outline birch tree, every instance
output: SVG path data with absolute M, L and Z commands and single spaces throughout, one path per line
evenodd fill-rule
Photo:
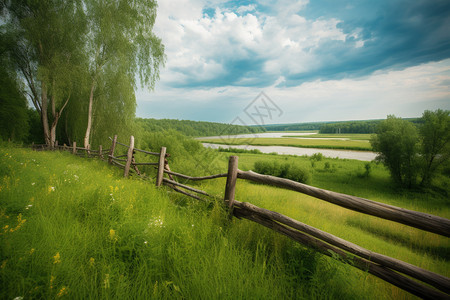
M 16 0 L 2 2 L 1 10 L 4 24 L 2 29 L 15 38 L 9 50 L 10 59 L 14 62 L 18 71 L 26 82 L 27 88 L 27 95 L 40 115 L 44 134 L 45 143 L 53 147 L 56 139 L 56 127 L 61 116 L 71 97 L 72 84 L 80 73 L 78 72 L 82 55 L 83 38 L 86 26 L 84 10 L 81 0 Z
M 139 74 L 139 80 L 141 84 L 152 89 L 159 76 L 159 68 L 164 62 L 164 48 L 160 40 L 152 31 L 156 16 L 156 1 L 100 0 L 87 0 L 86 4 L 89 26 L 87 49 L 90 79 L 89 92 L 88 113 L 84 144 L 86 148 L 90 147 L 94 115 L 97 119 L 109 114 L 104 114 L 108 109 L 101 109 L 101 105 L 96 107 L 95 103 L 101 104 L 100 98 L 108 87 L 115 88 L 122 86 L 125 80 L 134 89 L 137 85 L 136 75 Z M 109 98 L 109 106 L 129 106 L 136 107 L 134 93 L 127 96 L 122 95 Z M 116 85 L 110 80 L 118 80 Z M 121 76 L 112 76 L 120 72 Z M 126 88 L 118 93 L 130 90 Z M 124 103 L 125 100 L 132 103 Z

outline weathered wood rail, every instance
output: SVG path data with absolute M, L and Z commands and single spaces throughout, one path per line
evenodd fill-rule
M 195 177 L 171 171 L 167 159 L 170 155 L 166 153 L 166 148 L 162 147 L 158 153 L 134 148 L 134 137 L 130 136 L 130 145 L 117 142 L 117 135 L 111 138 L 112 144 L 109 150 L 103 150 L 101 145 L 98 149 L 77 148 L 75 141 L 72 146 L 54 146 L 55 149 L 64 150 L 87 157 L 107 158 L 109 163 L 123 168 L 125 178 L 132 171 L 141 176 L 138 166 L 153 166 L 157 169 L 155 182 L 158 187 L 164 185 L 179 193 L 199 200 L 206 201 L 203 197 L 215 198 L 209 193 L 176 181 L 175 177 L 181 178 L 187 181 L 200 181 L 226 177 L 225 191 L 223 200 L 231 216 L 252 221 L 278 232 L 306 246 L 314 248 L 322 254 L 336 258 L 345 263 L 367 272 L 419 297 L 426 299 L 450 299 L 450 279 L 444 276 L 385 255 L 374 252 L 286 216 L 254 205 L 246 202 L 241 202 L 235 199 L 236 183 L 238 179 L 246 180 L 290 190 L 308 195 L 348 209 L 385 219 L 444 236 L 450 238 L 450 220 L 440 217 L 410 210 L 354 196 L 347 195 L 314 187 L 290 180 L 238 169 L 238 156 L 230 156 L 227 173 Z M 134 158 L 137 151 L 157 158 L 157 162 L 145 162 L 137 163 Z M 114 156 L 116 145 L 127 147 L 127 154 Z M 33 145 L 34 150 L 51 150 L 41 145 Z M 165 173 L 169 178 L 164 178 Z

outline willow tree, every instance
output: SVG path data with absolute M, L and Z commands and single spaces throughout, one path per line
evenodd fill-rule
M 10 35 L 12 40 L 9 50 L 10 59 L 15 63 L 17 70 L 25 80 L 27 87 L 27 94 L 40 115 L 46 144 L 53 146 L 56 139 L 56 127 L 65 108 L 71 97 L 73 83 L 77 81 L 79 67 L 83 56 L 80 47 L 83 43 L 83 39 L 85 32 L 85 20 L 82 0 L 15 0 L 2 2 L 2 17 L 4 25 L 2 29 Z
M 164 47 L 159 39 L 152 31 L 156 16 L 157 5 L 155 1 L 103 0 L 89 0 L 85 2 L 88 19 L 88 39 L 86 52 L 88 56 L 90 78 L 87 123 L 84 139 L 84 144 L 86 148 L 90 147 L 94 121 L 94 116 L 105 122 L 110 122 L 112 118 L 122 118 L 120 110 L 115 117 L 110 115 L 111 107 L 135 107 L 135 99 L 133 91 L 129 87 L 135 88 L 137 84 L 136 75 L 138 74 L 141 85 L 152 89 L 159 76 L 159 68 L 164 62 Z M 121 87 L 125 88 L 111 95 L 110 91 L 116 90 Z M 129 90 L 129 95 L 122 94 Z M 107 93 L 111 96 L 106 98 Z M 114 74 L 121 74 L 115 77 Z

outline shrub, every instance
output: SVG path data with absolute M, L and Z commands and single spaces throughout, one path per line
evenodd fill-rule
M 305 183 L 309 182 L 309 175 L 308 171 L 297 165 L 293 164 L 286 163 L 282 164 L 276 161 L 257 161 L 254 166 L 255 172 L 266 175 L 270 175 L 274 176 L 293 180 L 298 182 Z

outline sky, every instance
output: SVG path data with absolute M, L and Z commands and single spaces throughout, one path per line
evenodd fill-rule
M 154 31 L 165 45 L 166 63 L 160 71 L 160 78 L 153 91 L 141 88 L 136 93 L 138 117 L 182 119 L 253 125 L 325 121 L 380 119 L 392 114 L 401 117 L 420 117 L 424 110 L 450 109 L 450 0 L 328 0 L 274 1 L 160 0 Z

